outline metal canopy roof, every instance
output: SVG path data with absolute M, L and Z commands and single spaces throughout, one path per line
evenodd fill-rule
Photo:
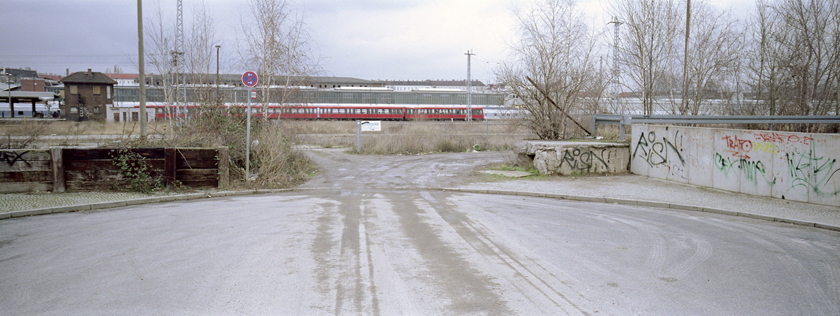
M 8 102 L 10 95 L 12 100 L 16 103 L 21 102 L 32 102 L 47 101 L 52 100 L 58 97 L 58 95 L 54 93 L 50 92 L 44 92 L 22 91 L 13 91 L 10 93 L 7 91 L 2 91 L 0 94 L 0 100 Z

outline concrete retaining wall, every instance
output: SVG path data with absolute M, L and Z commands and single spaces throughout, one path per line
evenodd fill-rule
M 630 168 L 631 172 L 642 175 L 754 195 L 768 196 L 825 205 L 840 206 L 840 164 L 837 160 L 840 156 L 840 135 L 704 128 L 646 125 L 634 125 L 630 150 L 631 159 Z
M 628 171 L 630 159 L 628 149 L 628 144 L 612 143 L 583 142 L 545 141 L 524 141 L 516 144 L 515 150 L 521 163 L 531 164 L 542 174 L 551 174 L 570 175 L 590 173 L 622 173 Z

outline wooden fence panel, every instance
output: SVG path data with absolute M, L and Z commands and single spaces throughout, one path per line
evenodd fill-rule
M 0 150 L 0 192 L 8 193 L 19 192 L 42 191 L 50 191 L 53 185 L 52 180 L 50 151 L 46 150 L 31 150 L 19 149 L 17 150 Z
M 120 172 L 120 168 L 113 163 L 120 154 L 120 149 L 108 148 L 83 149 L 77 148 L 53 148 L 49 150 L 0 150 L 0 193 L 7 192 L 53 191 L 122 190 L 129 188 L 130 184 Z M 164 180 L 164 175 L 168 176 L 168 183 L 178 183 L 191 187 L 216 187 L 227 184 L 227 147 L 218 149 L 192 148 L 146 148 L 130 149 L 130 151 L 139 154 L 150 168 L 149 173 L 154 177 Z M 220 169 L 219 150 L 223 150 L 225 164 Z

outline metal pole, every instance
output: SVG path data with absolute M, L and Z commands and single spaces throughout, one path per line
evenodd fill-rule
M 247 102 L 246 125 L 246 156 L 245 167 L 246 171 L 245 178 L 246 176 L 246 181 L 250 181 L 251 177 L 250 176 L 250 163 L 249 165 L 250 157 L 250 134 L 251 118 L 250 120 L 251 112 L 251 95 L 252 91 L 249 87 L 247 90 L 248 92 L 246 96 L 247 98 Z
M 359 120 L 356 121 L 357 128 L 356 139 L 356 151 L 357 153 L 360 152 L 360 147 L 361 143 L 360 136 L 360 127 L 361 125 Z
M 688 66 L 689 44 L 690 33 L 691 5 L 691 0 L 687 0 L 686 14 L 685 39 L 684 51 L 683 74 L 683 88 L 681 104 L 680 109 L 681 115 L 687 115 L 688 109 L 688 90 L 689 86 L 688 75 Z
M 15 117 L 14 108 L 14 103 L 12 102 L 11 91 L 12 87 L 11 86 L 13 82 L 13 81 L 12 77 L 10 73 L 7 73 L 7 79 L 8 85 L 7 89 L 8 93 L 8 100 L 10 108 L 10 117 L 13 118 Z
M 470 49 L 466 54 L 468 58 L 468 62 L 467 91 L 467 114 L 466 118 L 467 122 L 472 120 L 471 97 L 471 56 L 474 55 L 471 51 Z
M 140 137 L 145 138 L 147 134 L 146 128 L 148 116 L 146 112 L 145 84 L 144 53 L 143 23 L 142 20 L 142 0 L 138 0 L 137 5 L 138 40 L 138 51 L 139 73 L 139 110 L 141 114 L 140 117 L 141 124 L 140 125 Z
M 485 119 L 486 131 L 485 150 L 489 150 L 489 122 L 485 116 L 484 121 Z
M 219 55 L 220 45 L 216 45 L 217 55 L 216 83 L 215 81 L 216 89 L 216 102 L 217 106 L 220 105 L 219 92 Z

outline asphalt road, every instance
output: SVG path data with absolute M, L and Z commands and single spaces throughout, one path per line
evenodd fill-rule
M 391 157 L 345 155 L 336 150 L 311 151 L 311 156 L 324 167 L 324 174 L 304 186 L 313 190 L 271 195 L 219 198 L 118 208 L 92 213 L 70 213 L 0 220 L 0 315 L 168 314 L 385 315 L 840 315 L 840 232 L 706 213 L 538 198 L 455 193 L 431 189 L 470 182 L 475 166 L 509 159 L 495 152 Z

